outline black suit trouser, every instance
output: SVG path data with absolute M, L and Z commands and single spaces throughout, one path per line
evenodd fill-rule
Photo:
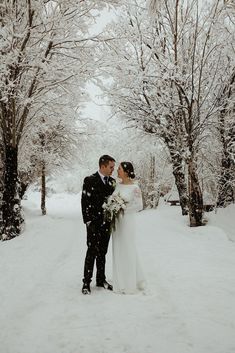
M 92 279 L 95 260 L 96 262 L 96 266 L 97 270 L 96 277 L 96 283 L 102 283 L 106 280 L 105 273 L 105 268 L 106 258 L 105 258 L 108 248 L 110 237 L 110 232 L 108 224 L 102 224 L 92 221 L 87 227 L 87 251 L 85 259 L 84 271 L 84 275 L 83 282 L 86 283 L 90 283 Z

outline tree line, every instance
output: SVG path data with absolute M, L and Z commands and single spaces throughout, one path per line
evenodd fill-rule
M 116 1 L 68 0 L 2 0 L 0 8 L 0 147 L 0 238 L 5 240 L 10 239 L 19 234 L 24 220 L 22 212 L 20 195 L 27 186 L 35 177 L 42 176 L 42 188 L 44 184 L 46 169 L 53 169 L 67 159 L 67 155 L 75 148 L 78 136 L 77 131 L 77 119 L 84 96 L 84 89 L 86 81 L 93 75 L 95 64 L 94 47 L 99 39 L 89 34 L 89 29 L 94 23 L 95 16 L 106 6 Z
M 123 5 L 120 10 L 118 19 L 107 30 L 107 34 L 117 38 L 114 41 L 103 43 L 103 71 L 111 76 L 113 80 L 106 93 L 110 100 L 113 114 L 126 121 L 128 125 L 138 129 L 150 136 L 154 136 L 156 141 L 162 141 L 167 150 L 180 200 L 183 215 L 189 214 L 190 226 L 199 226 L 203 224 L 203 193 L 207 191 L 214 196 L 216 206 L 224 207 L 235 200 L 235 119 L 234 115 L 235 81 L 234 31 L 235 27 L 235 9 L 233 1 L 212 0 L 206 5 L 197 0 L 176 0 L 150 1 L 148 8 L 145 1 L 135 0 Z
M 161 192 L 160 187 L 154 184 L 156 159 L 161 160 L 165 166 L 165 157 L 161 159 L 161 153 L 167 156 L 167 165 L 171 165 L 173 175 L 180 199 L 182 214 L 189 214 L 190 226 L 200 226 L 203 222 L 203 200 L 204 190 L 214 195 L 216 206 L 224 207 L 235 200 L 235 139 L 234 96 L 235 79 L 234 38 L 235 8 L 232 1 L 213 0 L 206 5 L 196 0 L 150 0 L 111 1 L 79 0 L 3 0 L 0 6 L 0 156 L 0 239 L 12 239 L 20 233 L 24 219 L 21 207 L 21 198 L 30 183 L 41 177 L 42 199 L 42 212 L 46 214 L 45 203 L 45 178 L 57 168 L 69 163 L 70 156 L 76 155 L 81 146 L 83 136 L 87 137 L 89 130 L 83 123 L 82 128 L 77 124 L 86 95 L 85 84 L 92 79 L 102 88 L 109 100 L 112 112 L 128 126 L 143 133 L 145 144 L 147 138 L 150 151 L 149 184 L 145 191 L 150 206 L 155 208 L 157 198 Z M 117 6 L 115 19 L 101 35 L 90 35 L 89 31 L 100 11 L 106 6 Z M 143 148 L 139 139 L 138 149 L 143 158 Z M 146 173 L 139 168 L 143 184 Z M 103 81 L 107 77 L 112 80 Z

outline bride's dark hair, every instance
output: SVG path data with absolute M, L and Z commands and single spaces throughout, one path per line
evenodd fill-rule
M 126 172 L 128 176 L 129 177 L 131 177 L 129 178 L 134 179 L 135 177 L 134 168 L 131 162 L 122 162 L 120 163 L 125 173 Z

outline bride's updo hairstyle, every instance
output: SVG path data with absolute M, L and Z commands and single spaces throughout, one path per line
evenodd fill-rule
M 124 172 L 127 173 L 128 177 L 132 179 L 136 178 L 135 177 L 134 168 L 131 162 L 122 162 L 120 163 L 122 167 Z

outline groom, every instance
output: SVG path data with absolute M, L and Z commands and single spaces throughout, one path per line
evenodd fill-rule
M 96 275 L 96 286 L 105 288 L 111 290 L 114 288 L 106 281 L 105 272 L 105 256 L 107 252 L 110 237 L 109 224 L 105 223 L 103 217 L 103 210 L 102 206 L 108 196 L 112 194 L 115 188 L 115 179 L 111 178 L 115 165 L 115 159 L 108 155 L 102 155 L 99 160 L 99 171 L 92 175 L 87 177 L 84 179 L 81 202 L 82 204 L 82 210 L 83 220 L 86 225 L 87 231 L 87 251 L 85 260 L 82 293 L 85 294 L 90 294 L 90 283 L 92 279 L 94 265 L 95 261 L 97 270 Z

